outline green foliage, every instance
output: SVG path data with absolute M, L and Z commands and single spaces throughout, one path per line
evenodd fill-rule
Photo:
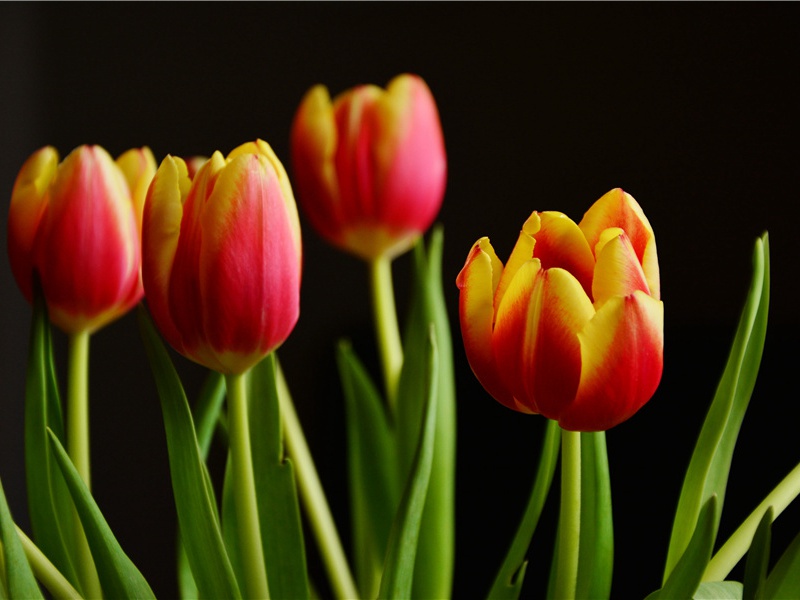
M 743 585 L 743 600 L 762 600 L 765 582 L 769 564 L 771 533 L 771 526 L 774 512 L 771 506 L 764 514 L 754 536 L 748 552 Z
M 701 509 L 712 496 L 716 496 L 719 510 L 711 525 L 712 545 L 718 528 L 732 456 L 738 433 L 754 387 L 760 364 L 766 334 L 769 298 L 770 278 L 768 237 L 766 233 L 756 241 L 753 257 L 753 274 L 750 287 L 727 364 L 700 434 L 685 477 L 674 520 L 664 575 L 665 583 L 687 547 L 696 527 Z
M 3 556 L 0 562 L 0 594 L 4 594 L 4 580 L 2 576 L 5 571 L 8 597 L 12 599 L 26 599 L 33 600 L 43 597 L 37 584 L 21 543 L 16 532 L 16 528 L 7 503 L 2 484 L 0 482 L 0 543 L 0 552 Z
M 800 597 L 800 534 L 798 534 L 776 564 L 767 579 L 764 597 L 770 600 Z

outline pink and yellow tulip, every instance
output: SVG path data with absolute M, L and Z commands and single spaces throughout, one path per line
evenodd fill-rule
M 446 158 L 442 131 L 435 102 L 427 85 L 417 76 L 405 74 L 394 78 L 385 90 L 373 85 L 358 86 L 339 95 L 332 101 L 325 86 L 317 85 L 306 94 L 296 114 L 291 133 L 292 162 L 300 204 L 314 228 L 333 245 L 367 260 L 385 256 L 391 258 L 407 250 L 419 236 L 429 228 L 440 209 L 446 183 Z
M 243 373 L 286 339 L 298 320 L 301 271 L 301 238 L 296 205 L 285 170 L 268 144 L 260 140 L 237 147 L 225 158 L 216 151 L 191 179 L 186 161 L 168 155 L 158 169 L 147 196 L 143 225 L 143 277 L 148 306 L 155 322 L 169 343 L 186 357 L 225 374 Z
M 487 237 L 474 245 L 459 276 L 461 329 L 468 360 L 477 378 L 495 399 L 513 410 L 539 414 L 559 422 L 563 429 L 578 431 L 604 431 L 630 418 L 652 397 L 661 379 L 663 359 L 663 305 L 660 299 L 659 271 L 654 232 L 636 200 L 618 188 L 601 197 L 577 224 L 559 212 L 533 212 L 524 225 L 506 266 L 498 259 Z
M 122 316 L 142 298 L 140 236 L 141 209 L 146 189 L 155 171 L 155 162 L 148 148 L 130 150 L 115 162 L 102 147 L 85 145 L 77 148 L 60 163 L 58 152 L 50 146 L 38 150 L 24 164 L 14 184 L 8 222 L 8 250 L 13 274 L 24 296 L 31 301 L 34 272 L 38 273 L 52 322 L 67 333 L 91 332 Z

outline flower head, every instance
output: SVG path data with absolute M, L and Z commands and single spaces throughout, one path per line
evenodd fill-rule
M 175 349 L 192 360 L 223 373 L 243 373 L 287 338 L 298 318 L 301 271 L 301 238 L 296 205 L 285 170 L 268 144 L 259 140 L 239 146 L 225 158 L 216 151 L 190 179 L 188 166 L 182 159 L 169 156 L 163 161 L 154 178 L 145 204 L 143 228 L 143 276 L 148 305 L 157 326 Z
M 85 145 L 77 148 L 60 163 L 57 151 L 49 146 L 36 151 L 24 164 L 14 184 L 8 222 L 8 249 L 13 274 L 25 298 L 32 299 L 34 272 L 38 274 L 52 321 L 65 332 L 93 331 L 126 313 L 142 298 L 140 238 L 141 207 L 145 190 L 155 170 L 155 162 L 149 148 L 130 150 L 115 162 L 102 147 Z
M 635 199 L 617 188 L 596 201 L 578 225 L 559 212 L 534 212 L 525 223 L 506 266 L 497 257 L 487 237 L 480 239 L 473 247 L 459 276 L 461 329 L 469 362 L 478 379 L 495 399 L 514 410 L 545 415 L 568 430 L 591 431 L 606 430 L 629 418 L 651 398 L 660 381 L 663 361 L 663 317 L 655 239 L 652 228 Z
M 421 78 L 406 74 L 394 78 L 385 90 L 373 85 L 358 86 L 339 95 L 332 101 L 325 86 L 317 85 L 306 94 L 296 114 L 291 134 L 292 160 L 300 202 L 315 229 L 332 244 L 367 260 L 383 256 L 393 257 L 407 250 L 416 239 L 430 227 L 441 206 L 446 180 L 446 161 L 443 137 L 437 109 L 430 91 Z

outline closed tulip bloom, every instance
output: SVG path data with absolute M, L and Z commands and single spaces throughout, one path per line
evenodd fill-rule
M 238 147 L 225 158 L 217 151 L 202 165 L 193 180 L 183 159 L 167 156 L 154 177 L 145 204 L 143 226 L 143 277 L 149 308 L 156 324 L 169 343 L 186 357 L 224 374 L 241 374 L 286 340 L 298 319 L 301 272 L 301 241 L 297 210 L 286 172 L 268 144 L 261 140 Z
M 300 204 L 314 228 L 333 245 L 367 260 L 385 256 L 391 258 L 407 250 L 419 236 L 429 228 L 440 209 L 446 183 L 446 161 L 443 137 L 437 109 L 430 90 L 421 78 L 406 73 L 393 79 L 385 90 L 373 85 L 358 86 L 339 95 L 332 101 L 326 88 L 321 85 L 315 86 L 304 97 L 295 117 L 291 134 L 292 162 Z
M 156 167 L 150 149 L 131 150 L 116 163 L 100 146 L 80 146 L 59 163 L 58 151 L 51 147 L 44 147 L 32 155 L 23 165 L 13 188 L 8 224 L 8 248 L 12 271 L 25 297 L 31 300 L 34 271 L 38 273 L 51 320 L 66 333 L 92 332 L 124 314 L 141 299 L 143 292 L 141 281 L 140 208 L 146 188 Z M 134 156 L 137 166 L 126 164 Z
M 487 237 L 475 243 L 459 276 L 461 329 L 468 360 L 478 380 L 496 400 L 516 411 L 541 414 L 558 422 L 563 429 L 575 431 L 604 431 L 630 418 L 652 397 L 661 379 L 663 360 L 663 305 L 660 299 L 659 273 L 654 232 L 640 207 L 630 195 L 616 188 L 597 200 L 578 225 L 559 212 L 534 212 L 526 221 L 506 266 L 498 259 Z

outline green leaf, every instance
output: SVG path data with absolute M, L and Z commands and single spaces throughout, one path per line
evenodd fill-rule
M 693 533 L 700 509 L 713 494 L 717 496 L 721 514 L 734 446 L 754 387 L 760 364 L 766 333 L 768 312 L 770 279 L 768 237 L 766 233 L 756 241 L 753 257 L 753 276 L 728 361 L 700 434 L 685 477 L 673 525 L 664 575 L 665 582 L 685 550 Z M 715 538 L 719 523 L 718 516 L 711 529 Z
M 276 357 L 273 352 L 251 370 L 250 377 L 249 408 L 252 432 L 251 443 L 257 500 L 264 556 L 268 577 L 270 595 L 275 598 L 309 598 L 309 592 L 304 541 L 297 491 L 292 463 L 284 454 L 276 376 Z
M 493 600 L 516 600 L 520 594 L 527 565 L 525 557 L 552 483 L 559 455 L 561 430 L 556 421 L 546 420 L 545 433 L 533 487 L 523 516 L 512 543 L 494 581 L 487 598 Z
M 605 433 L 605 431 L 581 433 L 581 516 L 578 573 L 576 595 L 580 598 L 609 598 L 612 580 L 614 547 L 612 505 L 611 500 L 611 491 Z
M 55 434 L 49 431 L 51 445 L 54 455 L 63 474 L 82 524 L 98 573 L 101 585 L 106 595 L 111 598 L 128 598 L 132 599 L 155 598 L 151 588 L 140 572 L 124 552 L 117 541 L 90 493 Z
M 4 566 L 7 580 L 8 594 L 10 598 L 31 599 L 44 598 L 36 581 L 20 540 L 16 532 L 16 528 L 10 512 L 1 481 L 0 483 L 0 543 L 0 551 L 3 555 L 3 560 L 0 567 Z M 0 576 L 0 587 L 3 587 L 3 580 Z M 4 569 L 0 568 L 0 575 Z
M 662 599 L 685 598 L 692 598 L 699 587 L 705 569 L 710 559 L 714 543 L 715 531 L 718 521 L 718 505 L 716 496 L 711 496 L 706 502 L 701 510 L 692 537 L 683 554 L 659 593 L 658 598 Z
M 196 431 L 201 458 L 206 461 L 214 433 L 225 398 L 225 379 L 220 373 L 210 370 L 201 389 L 198 400 L 193 411 L 193 419 L 196 424 Z M 176 545 L 177 553 L 178 583 L 181 599 L 198 598 L 197 586 L 193 578 L 184 546 L 179 533 Z
M 743 585 L 743 599 L 748 600 L 759 600 L 763 599 L 764 584 L 767 574 L 769 564 L 771 533 L 771 526 L 774 516 L 773 508 L 769 507 L 765 512 L 757 528 L 748 552 Z
M 393 469 L 386 466 L 397 465 L 396 444 L 393 431 L 380 394 L 348 342 L 339 343 L 337 361 L 345 399 L 348 441 L 348 464 L 354 544 L 354 560 L 359 588 L 364 597 L 376 597 L 391 526 L 399 500 L 398 480 Z
M 767 579 L 764 597 L 769 600 L 776 599 L 796 598 L 800 597 L 800 534 L 798 534 L 770 573 Z
M 743 597 L 743 587 L 741 583 L 733 581 L 724 581 L 720 582 L 702 582 L 692 597 L 693 600 L 741 600 Z
M 80 591 L 80 583 L 65 540 L 72 539 L 73 523 L 72 502 L 61 473 L 51 456 L 47 436 L 48 426 L 62 440 L 64 439 L 61 410 L 52 352 L 51 329 L 43 296 L 37 285 L 35 287 L 25 391 L 25 458 L 29 517 L 34 541 L 63 575 Z
M 144 343 L 161 402 L 166 433 L 171 476 L 181 535 L 192 571 L 201 597 L 222 598 L 240 598 L 240 592 L 222 538 L 216 506 L 206 468 L 200 453 L 190 409 L 179 378 L 163 345 L 144 308 L 139 308 L 139 323 Z
M 397 435 L 400 466 L 400 486 L 404 482 L 418 444 L 427 393 L 424 386 L 429 329 L 432 325 L 435 332 L 438 370 L 436 387 L 437 409 L 433 465 L 420 536 L 414 578 L 413 596 L 420 598 L 445 598 L 451 596 L 454 558 L 456 411 L 452 340 L 442 285 L 442 273 L 443 229 L 438 226 L 433 229 L 427 253 L 421 240 L 414 248 L 414 273 L 411 306 L 404 337 L 404 361 L 398 388 Z
M 422 419 L 419 441 L 407 482 L 390 534 L 379 594 L 379 598 L 404 599 L 412 597 L 412 586 L 415 574 L 414 568 L 427 491 L 431 475 L 434 452 L 438 401 L 437 386 L 438 367 L 435 334 L 432 330 L 427 355 L 427 369 L 423 375 L 427 392 L 427 401 Z

